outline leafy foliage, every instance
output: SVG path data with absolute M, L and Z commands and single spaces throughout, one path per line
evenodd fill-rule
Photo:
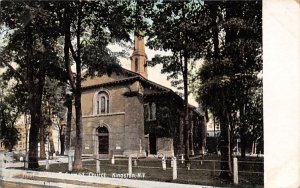
M 261 1 L 252 1 L 250 2 L 206 2 L 206 8 L 212 20 L 211 29 L 211 44 L 209 46 L 204 63 L 199 72 L 199 77 L 201 81 L 198 92 L 199 96 L 198 100 L 216 116 L 221 122 L 221 134 L 223 138 L 229 142 L 229 150 L 233 149 L 230 141 L 233 137 L 232 133 L 230 138 L 226 138 L 228 134 L 223 131 L 231 131 L 235 128 L 237 136 L 241 138 L 243 155 L 245 155 L 245 148 L 247 140 L 255 140 L 253 136 L 260 139 L 262 138 L 262 83 L 261 79 L 262 73 L 262 22 Z M 235 121 L 236 117 L 239 120 Z
M 147 34 L 149 37 L 147 45 L 152 49 L 169 50 L 172 52 L 172 56 L 155 56 L 149 64 L 153 66 L 160 63 L 163 65 L 162 73 L 167 73 L 172 85 L 183 90 L 184 106 L 184 136 L 186 164 L 189 165 L 189 132 L 191 128 L 189 119 L 188 98 L 189 93 L 188 88 L 189 72 L 195 65 L 195 60 L 201 58 L 205 53 L 205 47 L 208 42 L 208 35 L 202 32 L 204 30 L 209 27 L 209 23 L 205 14 L 202 3 L 190 0 L 192 1 L 157 1 L 152 5 L 153 7 L 149 14 L 145 14 L 150 16 L 152 22 L 151 27 L 147 30 Z
M 20 112 L 22 107 L 18 104 L 20 101 L 17 95 L 15 95 L 15 88 L 10 88 L 10 87 L 6 81 L 5 83 L 2 79 L 2 74 L 1 76 L 0 83 L 1 91 L 0 89 L 1 94 L 0 99 L 0 136 L 1 142 L 3 142 L 6 149 L 10 150 L 11 151 L 16 144 L 19 139 L 19 133 L 17 129 L 16 128 L 16 123 L 18 119 L 20 116 Z

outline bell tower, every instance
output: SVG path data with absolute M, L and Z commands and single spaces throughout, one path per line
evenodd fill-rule
M 147 68 L 147 56 L 145 52 L 144 34 L 140 31 L 139 30 L 135 32 L 134 41 L 134 48 L 132 56 L 130 57 L 131 61 L 131 71 L 135 72 L 146 78 L 148 77 Z

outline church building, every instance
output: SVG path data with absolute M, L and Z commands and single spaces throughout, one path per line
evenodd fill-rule
M 83 155 L 94 155 L 99 154 L 103 156 L 126 156 L 130 155 L 135 156 L 161 155 L 172 156 L 184 153 L 183 135 L 184 103 L 183 99 L 170 89 L 147 79 L 148 75 L 147 68 L 147 56 L 145 52 L 144 37 L 141 35 L 134 37 L 134 50 L 131 59 L 131 70 L 122 69 L 121 73 L 113 73 L 109 76 L 105 75 L 98 77 L 88 78 L 82 82 L 82 93 L 83 145 Z M 191 156 L 200 152 L 205 143 L 206 129 L 204 118 L 193 106 L 189 106 L 190 112 L 189 116 L 191 120 L 190 145 Z

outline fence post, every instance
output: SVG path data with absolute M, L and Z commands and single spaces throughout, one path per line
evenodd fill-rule
M 72 156 L 70 151 L 69 150 L 68 157 L 68 171 L 72 171 Z
M 187 170 L 190 170 L 191 165 L 191 161 L 187 163 Z
M 46 170 L 49 170 L 49 156 L 47 151 L 46 154 Z
M 166 170 L 166 160 L 165 156 L 163 156 L 162 161 L 162 166 L 163 170 Z
M 173 180 L 176 180 L 177 178 L 177 166 L 176 157 L 173 157 L 172 162 L 173 160 Z
M 238 161 L 236 157 L 234 157 L 233 160 L 233 164 L 234 170 L 233 168 L 234 174 L 234 184 L 238 184 Z
M 96 173 L 100 173 L 100 163 L 99 154 L 97 154 L 96 159 Z
M 113 154 L 111 161 L 111 164 L 115 164 L 115 159 Z
M 129 156 L 128 161 L 128 174 L 131 175 L 132 173 L 132 158 L 133 157 Z
M 213 161 L 213 176 L 215 176 L 215 161 Z
M 5 168 L 4 163 L 4 156 L 1 152 L 0 154 L 0 168 Z
M 25 169 L 28 169 L 28 165 L 29 161 L 28 162 L 29 158 L 29 155 L 27 151 L 25 158 Z

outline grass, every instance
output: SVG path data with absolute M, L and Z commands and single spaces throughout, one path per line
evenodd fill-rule
M 162 170 L 162 165 L 161 160 L 155 159 L 141 159 L 137 161 L 137 166 L 133 166 L 132 170 L 133 174 L 141 173 L 145 173 L 145 177 L 140 179 L 156 181 L 171 182 L 190 184 L 209 185 L 227 187 L 263 187 L 263 160 L 260 158 L 256 158 L 248 157 L 245 159 L 239 159 L 239 185 L 237 186 L 233 185 L 231 181 L 226 181 L 218 177 L 220 168 L 220 162 L 216 161 L 218 158 L 214 156 L 207 156 L 204 161 L 199 160 L 195 160 L 191 162 L 191 169 L 187 170 L 182 162 L 177 162 L 178 170 L 177 180 L 172 180 L 172 172 L 171 163 L 169 159 L 167 162 L 167 167 L 166 171 Z M 100 173 L 106 173 L 106 177 L 111 177 L 113 173 L 122 174 L 126 174 L 128 171 L 128 160 L 124 159 L 116 159 L 114 165 L 110 164 L 110 160 L 100 160 Z M 79 172 L 84 174 L 92 173 L 96 173 L 96 164 L 95 160 L 90 161 L 83 161 L 83 169 Z M 68 164 L 51 164 L 49 171 L 54 172 L 68 172 Z M 261 172 L 259 173 L 253 173 L 255 172 Z

